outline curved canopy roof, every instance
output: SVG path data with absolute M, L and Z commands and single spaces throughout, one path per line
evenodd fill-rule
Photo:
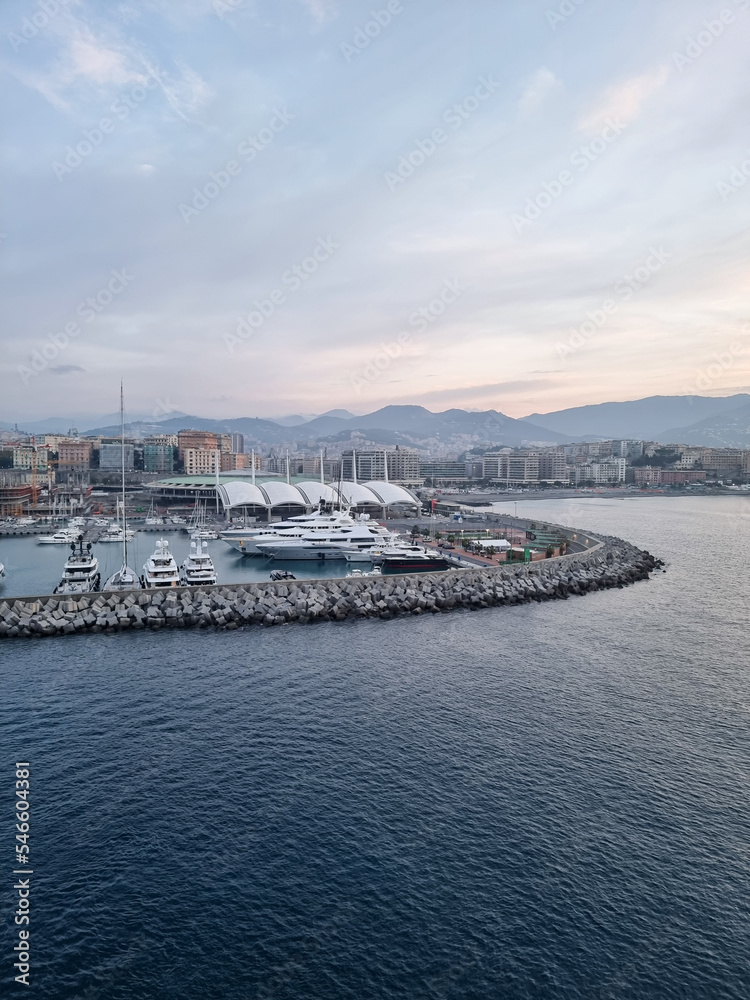
M 316 505 L 322 500 L 331 503 L 338 503 L 339 499 L 339 495 L 335 489 L 329 485 L 320 483 L 319 481 L 304 481 L 296 484 L 296 488 L 305 496 L 311 505 Z
M 369 481 L 366 485 L 369 490 L 377 496 L 381 503 L 388 505 L 402 503 L 412 505 L 418 502 L 416 498 L 410 491 L 399 485 L 383 481 Z
M 259 487 L 243 480 L 236 480 L 225 484 L 221 484 L 218 488 L 219 495 L 223 505 L 229 508 L 243 505 L 268 506 L 268 499 Z
M 377 481 L 362 484 L 345 481 L 339 484 L 340 488 L 314 481 L 307 481 L 291 484 L 279 480 L 267 481 L 255 486 L 244 478 L 223 483 L 217 488 L 224 507 L 255 506 L 269 508 L 290 504 L 306 507 L 316 506 L 321 499 L 330 503 L 337 503 L 341 500 L 353 506 L 363 505 L 386 506 L 393 504 L 419 505 L 419 500 L 408 490 L 395 484 Z
M 262 490 L 267 495 L 270 506 L 275 506 L 283 504 L 295 504 L 307 506 L 307 501 L 296 486 L 282 481 L 266 481 L 263 485 Z

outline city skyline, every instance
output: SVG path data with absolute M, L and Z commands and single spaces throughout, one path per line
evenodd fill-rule
M 470 10 L 416 2 L 339 5 L 319 0 L 273 4 L 193 2 L 174 10 L 167 3 L 110 8 L 96 2 L 4 5 L 6 93 L 5 335 L 3 420 L 30 419 L 65 411 L 112 412 L 120 377 L 125 378 L 128 410 L 160 416 L 165 407 L 215 417 L 323 412 L 339 406 L 361 414 L 391 403 L 498 410 L 514 417 L 579 405 L 660 394 L 730 395 L 750 389 L 746 267 L 742 235 L 747 208 L 750 150 L 736 125 L 749 96 L 744 60 L 750 16 L 742 2 L 708 11 L 698 2 L 630 3 L 617 10 L 537 1 L 501 11 L 484 4 Z

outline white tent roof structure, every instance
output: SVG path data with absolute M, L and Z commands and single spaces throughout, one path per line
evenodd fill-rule
M 420 501 L 412 492 L 399 485 L 378 481 L 361 484 L 346 481 L 336 485 L 324 484 L 317 481 L 307 481 L 291 484 L 278 480 L 263 482 L 255 486 L 244 478 L 219 484 L 218 491 L 223 507 L 230 508 L 253 506 L 269 508 L 285 505 L 298 505 L 305 508 L 317 506 L 320 500 L 337 505 L 341 501 L 351 506 L 368 505 L 381 507 L 395 505 L 421 506 Z

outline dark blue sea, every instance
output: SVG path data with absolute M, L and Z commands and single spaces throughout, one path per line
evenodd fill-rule
M 750 997 L 750 499 L 738 497 L 520 503 L 519 513 L 625 536 L 666 559 L 667 572 L 635 586 L 563 601 L 417 618 L 246 629 L 99 635 L 5 642 L 2 649 L 2 994 L 42 998 L 194 1000 L 428 998 L 743 998 Z M 31 987 L 12 982 L 14 761 L 31 762 Z

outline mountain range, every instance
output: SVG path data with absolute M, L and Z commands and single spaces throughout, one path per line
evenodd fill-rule
M 184 428 L 245 435 L 249 446 L 299 445 L 308 447 L 365 442 L 386 445 L 398 444 L 434 450 L 463 450 L 477 446 L 524 446 L 567 443 L 578 441 L 628 438 L 707 446 L 750 448 L 750 394 L 742 393 L 726 397 L 688 396 L 654 396 L 636 400 L 588 405 L 545 413 L 533 413 L 518 420 L 495 410 L 477 411 L 450 409 L 437 414 L 417 405 L 392 405 L 358 416 L 340 408 L 318 416 L 295 414 L 274 419 L 249 417 L 220 420 L 173 412 L 161 418 L 141 416 L 126 423 L 127 434 L 138 437 L 156 433 L 175 433 Z M 81 434 L 119 435 L 119 414 L 102 416 L 92 427 L 77 415 L 31 422 L 22 429 L 29 433 L 66 433 L 75 418 Z M 9 431 L 14 426 L 6 423 L 0 426 Z
M 632 401 L 613 402 L 577 407 L 546 413 L 534 413 L 524 418 L 566 435 L 571 439 L 578 437 L 608 439 L 612 438 L 653 440 L 665 443 L 680 443 L 711 446 L 748 447 L 750 440 L 746 409 L 750 402 L 750 394 L 742 393 L 726 397 L 684 396 L 654 396 Z M 725 445 L 718 444 L 719 440 L 727 440 Z

